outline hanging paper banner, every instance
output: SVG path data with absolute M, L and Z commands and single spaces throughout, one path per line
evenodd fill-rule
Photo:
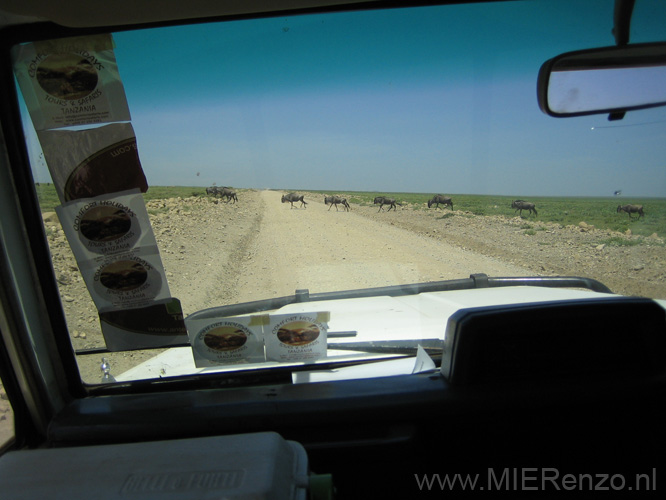
M 147 181 L 140 163 L 133 127 L 128 123 L 118 123 L 90 129 L 75 131 L 41 131 L 38 135 L 45 158 L 58 195 L 62 203 L 83 198 L 89 198 L 136 188 L 143 192 L 147 192 L 148 186 Z
M 13 49 L 14 70 L 36 131 L 82 125 L 130 121 L 130 114 L 123 86 L 121 82 L 113 49 L 114 45 L 111 33 L 91 36 L 74 37 L 30 43 L 17 46 Z
M 171 297 L 162 263 L 141 193 L 147 191 L 148 184 L 139 160 L 138 149 L 125 93 L 115 59 L 113 37 L 108 34 L 42 41 L 15 46 L 12 53 L 15 74 L 36 131 L 61 204 L 56 210 L 90 294 L 99 312 L 100 321 L 107 348 L 117 350 L 158 347 L 184 343 L 188 341 L 180 301 Z

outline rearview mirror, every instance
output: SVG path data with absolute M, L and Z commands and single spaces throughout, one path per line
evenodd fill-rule
M 607 113 L 614 114 L 632 110 L 666 105 L 666 43 L 656 43 L 603 48 L 566 53 L 549 60 L 543 64 L 539 73 L 537 90 L 539 106 L 543 112 L 551 116 L 560 117 Z

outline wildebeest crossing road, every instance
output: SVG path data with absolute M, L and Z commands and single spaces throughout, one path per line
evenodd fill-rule
M 515 276 L 532 274 L 526 269 L 428 238 L 386 223 L 377 222 L 350 211 L 329 211 L 322 198 L 306 197 L 308 209 L 292 210 L 288 204 L 281 204 L 281 192 L 263 191 L 259 193 L 263 205 L 260 229 L 250 247 L 234 292 L 238 302 L 292 294 L 297 289 L 307 288 L 312 292 L 334 291 L 438 280 L 464 278 L 479 272 L 494 276 Z

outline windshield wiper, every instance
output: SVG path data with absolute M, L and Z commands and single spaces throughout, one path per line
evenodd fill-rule
M 433 339 L 399 340 L 365 341 L 359 342 L 350 342 L 328 343 L 328 349 L 337 350 L 360 351 L 360 352 L 384 354 L 396 354 L 410 356 L 416 355 L 419 344 L 431 357 L 441 357 L 443 350 L 443 340 L 435 338 Z

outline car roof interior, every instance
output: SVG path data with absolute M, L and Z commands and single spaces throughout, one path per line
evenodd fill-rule
M 224 16 L 247 16 L 324 8 L 328 10 L 339 8 L 348 9 L 397 5 L 400 3 L 375 0 L 280 0 L 272 1 L 268 0 L 234 1 L 197 0 L 185 3 L 173 0 L 164 0 L 138 3 L 127 0 L 116 2 L 112 5 L 102 1 L 83 1 L 77 0 L 58 5 L 45 1 L 28 0 L 24 1 L 7 0 L 2 2 L 2 10 L 7 14 L 18 16 L 16 21 L 26 21 L 20 17 L 27 17 L 36 20 L 49 21 L 63 26 L 75 28 L 91 28 L 109 26 L 137 25 L 159 23 L 178 22 Z M 410 2 L 408 5 L 431 4 L 427 2 Z M 466 3 L 464 2 L 447 2 L 451 3 Z

